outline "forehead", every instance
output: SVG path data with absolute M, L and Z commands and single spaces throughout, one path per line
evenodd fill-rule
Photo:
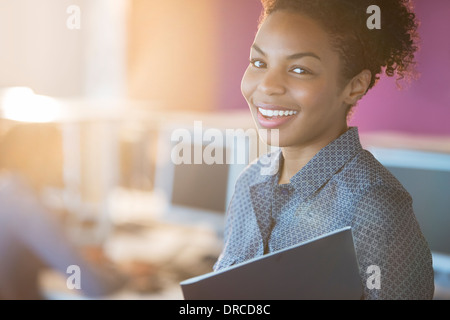
M 305 51 L 309 51 L 326 56 L 333 53 L 329 36 L 319 23 L 305 15 L 299 13 L 295 13 L 284 10 L 279 10 L 267 16 L 257 32 L 255 39 L 255 43 L 262 49 L 274 54 L 284 54 L 295 53 Z

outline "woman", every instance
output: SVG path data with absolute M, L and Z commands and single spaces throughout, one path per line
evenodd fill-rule
M 280 150 L 261 158 L 247 167 L 238 179 L 227 217 L 224 249 L 215 266 L 216 271 L 269 252 L 273 252 L 346 226 L 352 227 L 362 283 L 364 287 L 364 299 L 432 299 L 434 292 L 434 280 L 430 250 L 413 213 L 411 197 L 398 181 L 368 152 L 362 149 L 356 127 L 349 127 L 347 122 L 349 114 L 358 101 L 375 85 L 382 71 L 389 76 L 397 75 L 402 78 L 412 74 L 417 36 L 417 23 L 408 0 L 369 1 L 359 0 L 263 0 L 264 12 L 250 54 L 250 64 L 243 77 L 241 88 L 258 129 L 278 131 L 278 141 L 272 141 L 268 133 L 267 143 L 280 146 Z M 367 7 L 377 5 L 381 10 L 381 29 L 369 29 Z M 381 286 L 366 286 L 369 266 L 379 266 Z M 275 175 L 261 174 L 268 161 L 274 169 Z

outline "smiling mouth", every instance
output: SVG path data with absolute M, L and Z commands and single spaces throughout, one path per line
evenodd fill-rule
M 266 109 L 259 107 L 257 107 L 258 110 L 261 115 L 265 118 L 269 120 L 278 118 L 282 118 L 292 116 L 297 114 L 299 112 L 292 110 L 282 110 Z

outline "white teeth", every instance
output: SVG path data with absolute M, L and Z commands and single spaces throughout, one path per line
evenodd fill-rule
M 264 116 L 270 117 L 277 116 L 291 116 L 298 113 L 296 112 L 298 111 L 289 110 L 291 111 L 285 110 L 271 110 L 260 108 L 258 108 L 259 112 Z

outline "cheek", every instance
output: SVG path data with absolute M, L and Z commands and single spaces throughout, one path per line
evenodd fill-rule
M 251 72 L 248 67 L 244 74 L 241 83 L 241 92 L 245 99 L 249 102 L 249 100 L 255 90 L 257 86 L 257 79 L 256 81 L 254 74 L 253 76 Z
M 304 82 L 301 86 L 297 86 L 294 90 L 290 90 L 292 95 L 302 109 L 307 112 L 310 111 L 318 111 L 322 107 L 326 107 L 329 103 L 330 98 L 332 93 L 332 88 L 329 88 L 325 82 L 321 81 L 315 81 L 307 84 Z

